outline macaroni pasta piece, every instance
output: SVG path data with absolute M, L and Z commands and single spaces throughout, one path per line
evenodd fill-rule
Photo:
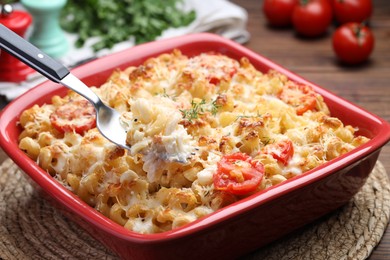
M 114 71 L 110 78 L 99 88 L 92 87 L 93 91 L 106 103 L 122 113 L 122 120 L 128 131 L 127 140 L 130 150 L 120 149 L 102 137 L 95 127 L 93 114 L 90 107 L 82 97 L 71 91 L 64 97 L 54 96 L 51 104 L 36 105 L 24 111 L 20 117 L 21 132 L 19 146 L 23 150 L 45 170 L 84 201 L 112 220 L 130 230 L 141 233 L 156 233 L 170 230 L 191 222 L 254 193 L 265 189 L 308 171 L 341 155 L 366 142 L 368 138 L 356 135 L 356 129 L 331 116 L 323 98 L 310 87 L 291 81 L 285 76 L 273 71 L 264 74 L 256 70 L 246 57 L 238 61 L 217 53 L 204 53 L 194 57 L 188 57 L 176 50 L 147 60 L 140 66 Z

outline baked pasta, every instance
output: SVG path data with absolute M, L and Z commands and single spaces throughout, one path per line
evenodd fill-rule
M 45 170 L 84 201 L 109 218 L 130 230 L 141 233 L 159 233 L 179 227 L 211 213 L 242 198 L 273 186 L 325 163 L 368 141 L 367 137 L 356 135 L 357 128 L 343 124 L 338 118 L 332 117 L 322 97 L 309 86 L 294 82 L 276 72 L 260 73 L 245 57 L 238 61 L 217 53 L 205 53 L 189 58 L 177 50 L 146 60 L 142 65 L 114 71 L 107 81 L 101 86 L 91 88 L 106 103 L 122 113 L 121 121 L 127 130 L 128 150 L 122 149 L 105 139 L 96 129 L 94 108 L 85 99 L 72 91 L 63 97 L 53 96 L 51 104 L 35 105 L 21 114 L 20 125 L 22 129 L 18 146 L 23 150 Z

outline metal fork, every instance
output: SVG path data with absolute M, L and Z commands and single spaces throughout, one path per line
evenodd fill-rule
M 121 115 L 115 110 L 105 105 L 97 95 L 79 79 L 75 76 L 64 66 L 58 62 L 6 27 L 0 23 L 0 47 L 31 67 L 53 82 L 58 83 L 73 90 L 84 97 L 93 104 L 96 112 L 96 125 L 101 134 L 110 141 L 125 149 L 129 149 L 126 143 L 126 131 L 121 124 L 120 117 Z

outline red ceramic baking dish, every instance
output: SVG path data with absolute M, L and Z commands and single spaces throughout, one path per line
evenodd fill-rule
M 381 148 L 390 140 L 390 126 L 386 121 L 311 83 L 277 65 L 256 53 L 236 43 L 213 34 L 194 34 L 145 44 L 93 61 L 71 71 L 88 85 L 101 85 L 116 68 L 125 68 L 131 65 L 139 65 L 148 58 L 177 49 L 189 56 L 211 51 L 222 53 L 236 60 L 246 56 L 259 71 L 266 72 L 271 69 L 287 75 L 290 79 L 310 85 L 322 95 L 330 108 L 332 115 L 338 117 L 346 124 L 350 124 L 359 128 L 359 134 L 369 137 L 370 141 L 354 150 L 315 169 L 232 204 L 194 222 L 174 230 L 157 234 L 140 234 L 129 231 L 97 212 L 65 188 L 24 154 L 18 147 L 18 136 L 20 132 L 18 121 L 21 112 L 35 104 L 48 103 L 53 95 L 64 95 L 68 90 L 51 82 L 46 82 L 32 89 L 9 104 L 1 113 L 0 136 L 0 144 L 5 151 L 26 174 L 31 177 L 52 200 L 63 210 L 64 214 L 82 226 L 93 236 L 124 259 L 219 259 L 236 258 L 263 246 L 292 231 L 338 208 L 350 200 L 365 182 L 376 162 Z

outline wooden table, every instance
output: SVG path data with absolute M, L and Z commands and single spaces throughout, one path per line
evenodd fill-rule
M 262 1 L 246 0 L 232 0 L 237 4 L 245 8 L 249 15 L 248 30 L 251 34 L 251 40 L 245 46 L 266 57 L 314 83 L 323 87 L 381 117 L 390 122 L 390 0 L 373 0 L 374 12 L 370 24 L 376 40 L 373 54 L 368 62 L 360 66 L 354 67 L 348 67 L 342 66 L 338 63 L 332 50 L 331 37 L 335 27 L 330 28 L 326 36 L 315 39 L 304 39 L 296 36 L 292 29 L 273 29 L 268 27 L 262 11 Z M 381 242 L 372 254 L 370 259 L 390 259 L 390 228 L 388 228 Z M 382 150 L 379 160 L 383 163 L 390 177 L 390 144 L 387 144 Z
M 369 62 L 357 67 L 346 67 L 339 65 L 333 53 L 331 43 L 331 35 L 334 27 L 330 28 L 328 34 L 321 38 L 308 40 L 297 37 L 292 29 L 275 30 L 266 26 L 266 22 L 261 9 L 262 1 L 248 0 L 232 0 L 247 10 L 249 15 L 248 29 L 251 34 L 251 41 L 246 46 L 303 77 L 370 111 L 390 122 L 390 0 L 374 0 L 375 11 L 370 24 L 376 38 L 376 44 L 374 52 Z M 371 260 L 383 259 L 390 259 L 390 228 L 388 228 L 381 242 L 370 257 Z M 383 148 L 379 159 L 390 174 L 390 143 Z M 0 163 L 6 157 L 0 148 Z M 0 107 L 4 104 L 4 100 L 0 99 Z

